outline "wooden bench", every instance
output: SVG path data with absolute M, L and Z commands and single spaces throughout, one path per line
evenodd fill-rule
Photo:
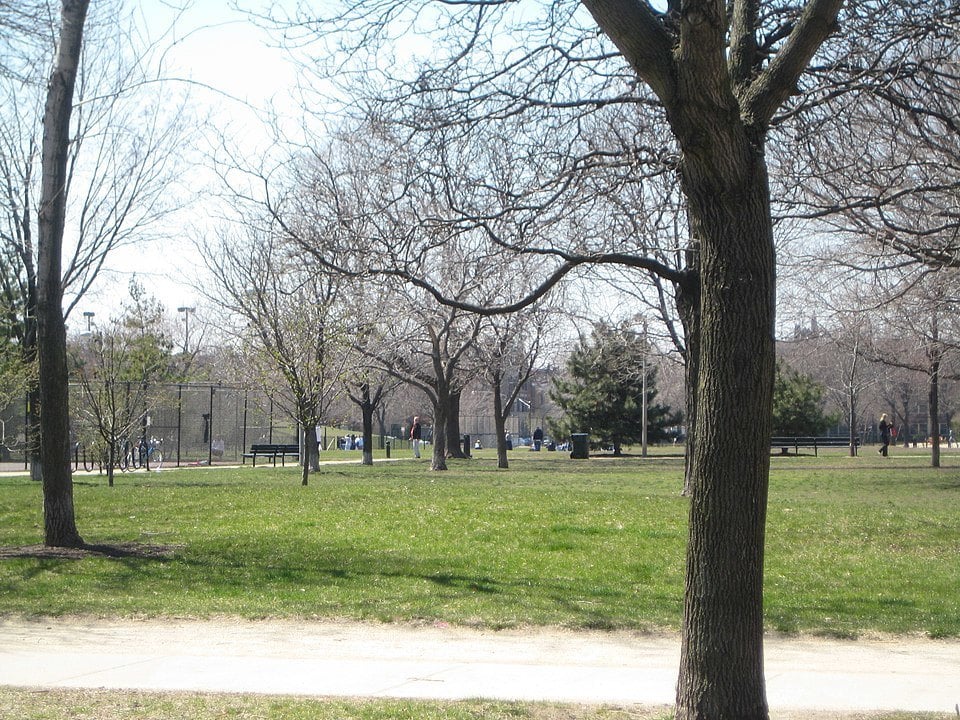
M 267 457 L 271 458 L 275 468 L 277 458 L 281 458 L 281 465 L 285 466 L 285 458 L 288 456 L 299 458 L 299 448 L 297 444 L 252 444 L 249 452 L 243 454 L 243 464 L 247 458 L 251 458 L 253 462 L 253 466 L 256 466 L 257 457 Z
M 816 457 L 819 448 L 834 447 L 849 448 L 850 442 L 849 437 L 809 436 L 779 436 L 771 438 L 771 448 L 780 447 L 782 455 L 788 455 L 792 447 L 795 454 L 799 454 L 799 448 L 812 448 Z M 855 447 L 859 447 L 860 441 L 858 437 L 855 441 Z

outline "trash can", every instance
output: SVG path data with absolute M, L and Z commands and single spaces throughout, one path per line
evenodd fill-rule
M 570 455 L 571 459 L 589 459 L 589 450 L 588 435 L 585 433 L 575 433 L 571 435 L 572 445 L 572 449 Z

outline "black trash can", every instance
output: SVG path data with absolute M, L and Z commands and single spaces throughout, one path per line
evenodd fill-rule
M 572 445 L 572 449 L 570 455 L 572 459 L 589 459 L 589 450 L 588 435 L 585 433 L 575 433 L 571 435 Z

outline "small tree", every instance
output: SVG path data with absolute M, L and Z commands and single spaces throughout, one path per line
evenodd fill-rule
M 93 429 L 102 442 L 109 486 L 114 485 L 114 467 L 126 442 L 137 436 L 146 444 L 150 409 L 160 402 L 162 395 L 156 391 L 158 384 L 173 377 L 172 343 L 164 330 L 164 308 L 155 298 L 146 293 L 137 279 L 133 278 L 129 283 L 130 299 L 125 303 L 122 317 L 95 332 L 79 347 L 74 360 L 74 372 L 80 382 L 85 402 L 77 408 L 78 415 Z
M 130 350 L 121 333 L 114 331 L 105 333 L 97 331 L 81 349 L 82 357 L 77 359 L 76 374 L 80 382 L 84 401 L 77 409 L 78 415 L 98 436 L 102 451 L 109 486 L 114 486 L 114 470 L 123 448 L 123 444 L 137 432 L 145 416 L 142 410 L 149 402 L 146 396 L 147 385 L 123 377 L 129 372 Z
M 836 416 L 824 415 L 824 388 L 810 376 L 797 372 L 779 360 L 776 367 L 773 406 L 773 435 L 784 436 L 819 435 L 836 422 Z
M 645 337 L 627 328 L 598 324 L 593 330 L 590 340 L 583 340 L 567 361 L 569 379 L 556 379 L 549 396 L 565 413 L 559 422 L 550 424 L 554 434 L 565 436 L 578 431 L 589 431 L 593 442 L 613 446 L 615 455 L 621 455 L 623 445 L 641 441 L 643 435 L 645 414 L 648 439 L 656 441 L 667 437 L 666 427 L 679 421 L 669 408 L 651 402 L 656 395 L 656 368 L 646 362 L 650 350 Z M 642 376 L 646 368 L 646 383 Z
M 234 318 L 233 324 L 225 323 L 241 344 L 245 355 L 244 370 L 250 382 L 263 386 L 271 399 L 298 427 L 304 453 L 301 462 L 301 485 L 308 485 L 310 470 L 319 470 L 319 448 L 315 428 L 323 423 L 330 403 L 341 393 L 346 360 L 347 332 L 341 319 L 350 310 L 344 303 L 344 280 L 329 273 L 319 272 L 286 253 L 277 235 L 269 229 L 260 230 L 253 219 L 241 235 L 226 234 L 200 246 L 216 283 L 204 291 L 208 299 Z

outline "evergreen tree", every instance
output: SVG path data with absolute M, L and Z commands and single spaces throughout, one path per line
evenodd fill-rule
M 156 298 L 148 293 L 135 275 L 128 284 L 129 298 L 123 305 L 121 321 L 123 341 L 127 348 L 127 364 L 120 379 L 152 384 L 173 380 L 176 374 L 173 358 L 173 342 L 167 330 L 164 307 Z
M 824 414 L 824 388 L 811 377 L 797 372 L 781 361 L 777 361 L 773 405 L 773 436 L 789 436 L 820 435 L 838 420 L 834 416 Z
M 567 379 L 554 379 L 550 397 L 564 412 L 560 421 L 550 423 L 550 430 L 559 438 L 578 432 L 588 432 L 593 445 L 612 446 L 616 455 L 621 455 L 623 445 L 641 442 L 643 430 L 643 368 L 651 353 L 644 336 L 628 328 L 597 323 L 589 339 L 584 339 L 567 360 Z M 679 423 L 679 418 L 666 406 L 655 404 L 657 369 L 647 361 L 646 381 L 648 441 L 655 442 L 668 437 L 666 427 Z

